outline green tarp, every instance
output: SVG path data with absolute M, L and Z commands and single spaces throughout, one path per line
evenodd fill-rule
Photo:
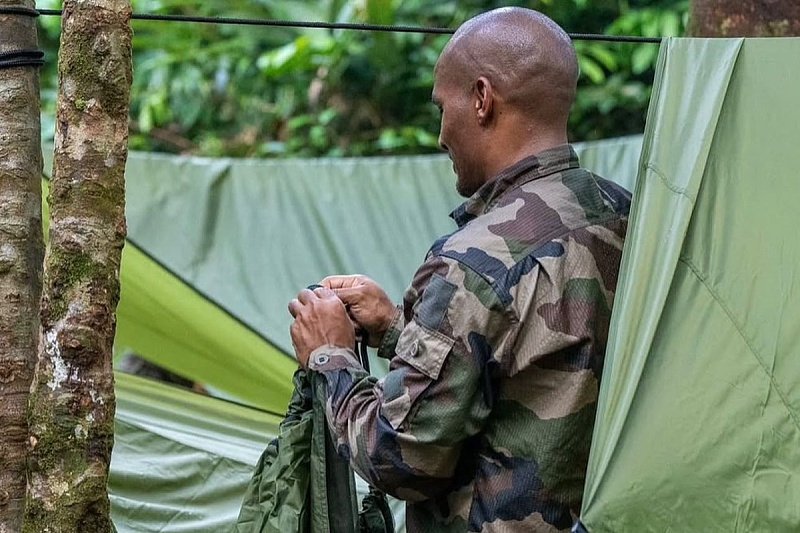
M 119 533 L 217 533 L 229 531 L 236 518 L 248 479 L 259 456 L 270 440 L 276 435 L 280 417 L 130 375 L 116 373 L 117 406 L 114 445 L 109 483 L 113 519 Z
M 581 521 L 591 533 L 641 531 L 686 532 L 800 532 L 800 239 L 797 234 L 800 188 L 798 139 L 800 80 L 800 39 L 755 39 L 751 40 L 667 40 L 662 47 L 614 311 Z
M 291 390 L 291 375 L 297 365 L 295 361 L 266 341 L 258 334 L 208 300 L 200 293 L 160 266 L 140 249 L 129 242 L 124 248 L 121 272 L 121 297 L 117 312 L 118 320 L 115 342 L 116 352 L 132 351 L 153 359 L 169 370 L 227 391 L 249 404 L 278 413 L 283 413 Z

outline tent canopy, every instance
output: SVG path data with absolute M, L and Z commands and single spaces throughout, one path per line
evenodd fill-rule
M 276 435 L 280 417 L 135 376 L 116 373 L 117 404 L 115 426 L 115 440 L 109 480 L 109 489 L 114 523 L 120 533 L 195 532 L 227 532 L 235 521 L 248 479 L 259 456 L 271 438 Z
M 790 68 L 800 56 L 800 39 L 704 40 L 668 40 L 662 45 L 612 323 L 581 519 L 590 533 L 630 531 L 777 532 L 797 531 L 800 526 L 800 238 L 796 237 L 800 196 L 798 136 L 800 71 Z

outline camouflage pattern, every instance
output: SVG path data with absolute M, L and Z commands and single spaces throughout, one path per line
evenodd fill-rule
M 327 384 L 327 417 L 338 438 L 339 449 L 359 474 L 380 489 L 407 501 L 408 532 L 567 532 L 579 514 L 595 413 L 599 382 L 630 203 L 629 192 L 580 168 L 575 152 L 566 144 L 527 158 L 502 172 L 452 214 L 459 229 L 435 242 L 405 294 L 403 304 L 379 352 L 391 358 L 390 371 L 381 381 L 367 376 L 351 349 L 327 346 L 316 349 L 310 357 L 310 368 L 323 374 Z

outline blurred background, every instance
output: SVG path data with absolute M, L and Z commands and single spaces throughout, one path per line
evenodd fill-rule
M 449 36 L 141 21 L 134 21 L 134 78 L 131 99 L 130 149 L 155 152 L 240 157 L 303 157 L 417 154 L 436 152 L 439 114 L 430 100 L 433 66 Z M 616 35 L 682 36 L 687 20 L 688 0 L 543 0 L 508 2 L 481 0 L 229 0 L 225 2 L 198 0 L 132 0 L 134 12 L 143 13 L 428 26 L 454 28 L 475 14 L 500 6 L 518 5 L 543 11 L 571 33 L 600 33 Z M 575 41 L 581 69 L 577 101 L 569 124 L 572 142 L 642 133 L 658 50 L 658 45 Z M 42 72 L 43 136 L 48 141 L 53 135 L 60 17 L 41 17 L 39 39 L 49 58 Z M 38 9 L 60 9 L 60 0 L 38 0 Z

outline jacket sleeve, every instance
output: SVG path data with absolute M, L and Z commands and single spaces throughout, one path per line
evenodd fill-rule
M 516 322 L 509 314 L 489 282 L 454 260 L 436 257 L 425 262 L 415 277 L 412 288 L 415 295 L 409 319 L 398 336 L 388 374 L 379 381 L 365 373 L 351 348 L 324 346 L 311 353 L 309 367 L 323 375 L 326 383 L 328 421 L 337 438 L 340 454 L 348 458 L 353 468 L 372 485 L 401 499 L 417 501 L 432 497 L 449 489 L 465 441 L 481 431 L 491 410 L 495 394 L 493 384 L 498 365 L 498 353 L 508 348 Z
M 394 356 L 396 345 L 400 335 L 401 335 L 405 325 L 403 306 L 398 305 L 394 316 L 378 347 L 377 354 L 378 357 L 391 360 Z

